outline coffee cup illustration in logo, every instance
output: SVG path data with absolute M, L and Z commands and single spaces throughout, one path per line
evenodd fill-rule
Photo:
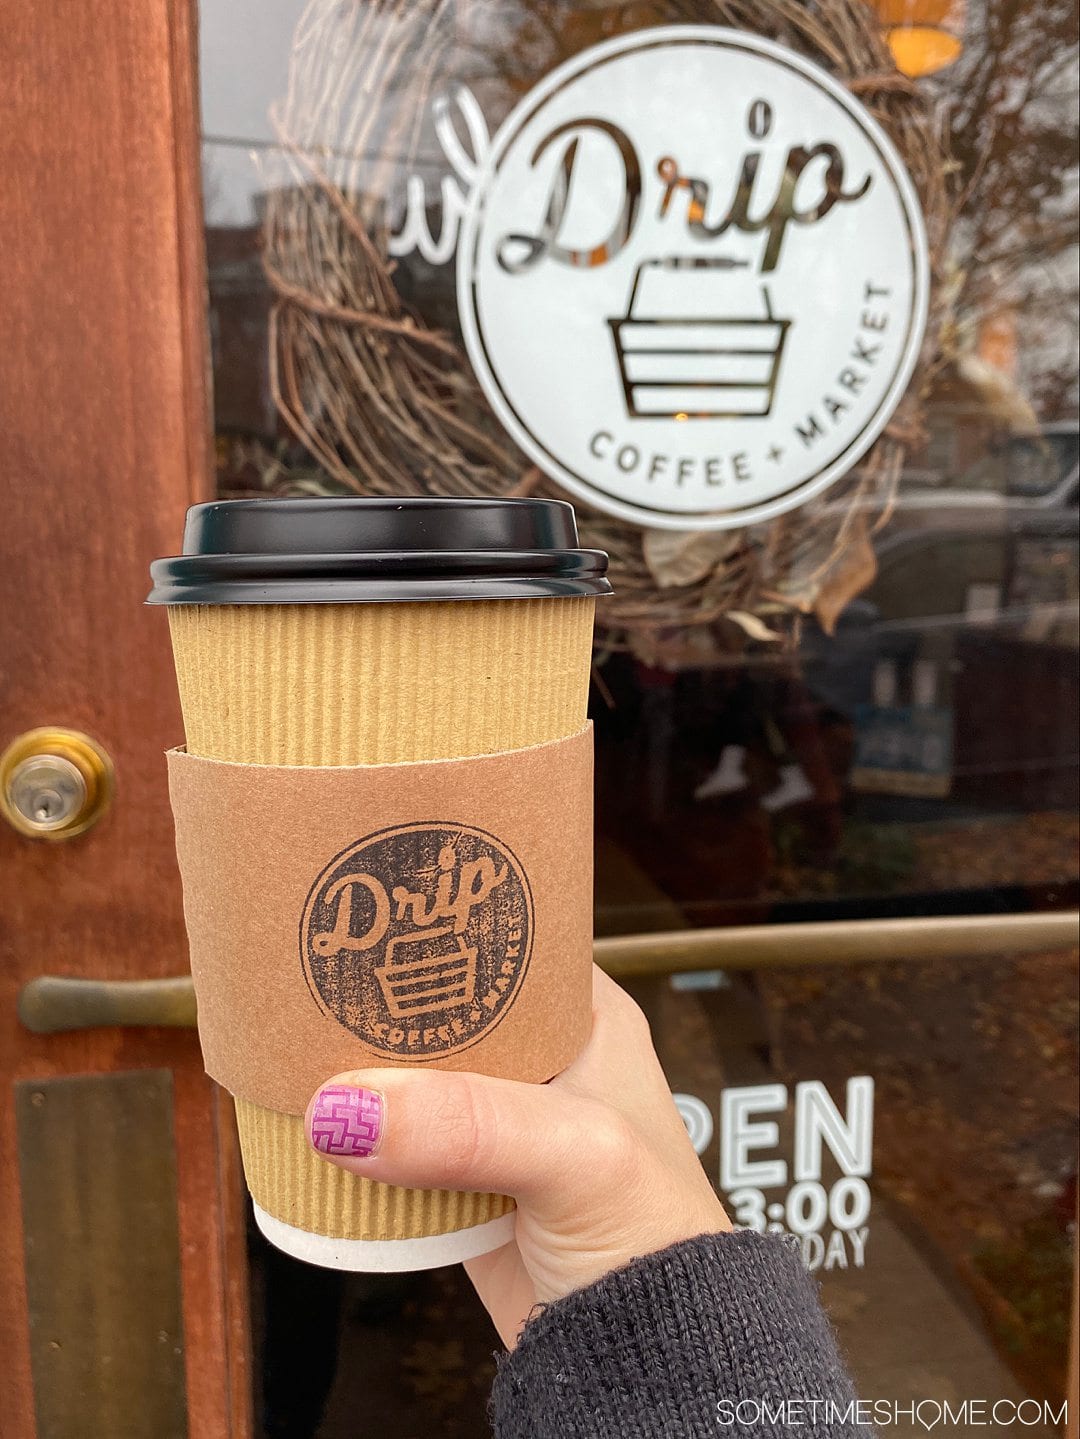
M 323 1010 L 375 1051 L 414 1061 L 434 1060 L 474 1045 L 503 1019 L 519 992 L 528 965 L 533 935 L 532 897 L 524 868 L 506 845 L 485 831 L 449 823 L 421 823 L 383 831 L 359 841 L 331 860 L 314 884 L 305 906 L 300 937 L 304 969 L 312 995 Z
M 784 345 L 792 321 L 775 317 L 766 285 L 747 298 L 730 281 L 731 272 L 746 268 L 745 260 L 678 256 L 645 260 L 636 269 L 625 316 L 610 320 L 629 418 L 650 417 L 673 420 L 766 417 L 771 412 Z M 750 313 L 760 295 L 760 313 Z

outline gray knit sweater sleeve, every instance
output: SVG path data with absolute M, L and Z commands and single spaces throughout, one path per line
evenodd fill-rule
M 691 1439 L 751 1436 L 757 1439 L 810 1433 L 830 1439 L 866 1439 L 873 1431 L 858 1424 L 853 1389 L 812 1280 L 789 1242 L 745 1232 L 697 1237 L 641 1259 L 537 1311 L 527 1324 L 516 1349 L 501 1361 L 492 1393 L 491 1412 L 496 1439 Z

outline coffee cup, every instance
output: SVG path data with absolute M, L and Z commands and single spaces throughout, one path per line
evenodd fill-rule
M 542 831 L 547 769 L 584 745 L 595 598 L 609 592 L 604 554 L 580 549 L 572 507 L 556 500 L 407 499 L 229 500 L 190 509 L 181 555 L 153 563 L 151 603 L 167 607 L 184 722 L 185 754 L 169 761 L 196 989 L 207 1070 L 233 1091 L 245 1174 L 260 1229 L 280 1248 L 312 1263 L 358 1270 L 425 1269 L 487 1253 L 512 1237 L 513 1203 L 506 1196 L 399 1189 L 360 1178 L 315 1154 L 303 1130 L 304 1085 L 342 1069 L 420 1062 L 542 1081 L 571 1057 L 559 1035 L 585 1036 L 590 935 L 582 935 L 583 900 L 569 938 L 550 895 L 591 873 L 591 854 L 556 848 L 550 829 L 566 829 L 556 814 Z M 563 812 L 592 814 L 580 761 L 573 760 Z M 551 1003 L 555 993 L 575 996 L 573 1017 Z M 515 832 L 524 857 L 489 826 Z

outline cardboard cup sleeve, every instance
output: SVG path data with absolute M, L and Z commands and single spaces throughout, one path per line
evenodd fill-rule
M 285 1115 L 301 1115 L 316 1088 L 334 1073 L 357 1068 L 421 1065 L 541 1082 L 565 1068 L 585 1045 L 591 1020 L 592 896 L 592 732 L 589 726 L 570 738 L 519 750 L 462 759 L 381 765 L 298 767 L 229 763 L 172 750 L 167 758 L 202 1048 L 207 1073 L 238 1098 Z

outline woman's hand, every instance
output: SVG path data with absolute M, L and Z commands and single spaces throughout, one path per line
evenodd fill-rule
M 732 1228 L 689 1140 L 651 1042 L 647 1021 L 635 1003 L 601 971 L 594 970 L 592 1035 L 584 1051 L 569 1068 L 546 1085 L 533 1085 L 471 1074 L 413 1069 L 372 1069 L 347 1073 L 328 1081 L 308 1105 L 307 1126 L 314 1145 L 328 1160 L 367 1178 L 402 1186 L 506 1193 L 517 1200 L 515 1242 L 465 1265 L 505 1344 L 512 1347 L 533 1305 L 559 1298 L 640 1256 L 703 1233 Z M 351 1135 L 339 1138 L 319 1118 L 344 1099 L 363 1117 Z

